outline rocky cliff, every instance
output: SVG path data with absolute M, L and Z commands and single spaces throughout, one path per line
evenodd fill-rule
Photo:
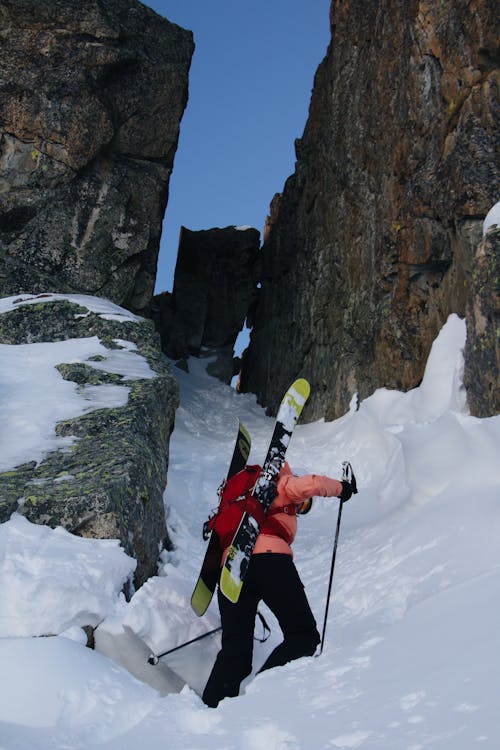
M 162 221 L 182 114 L 187 100 L 188 72 L 193 51 L 192 35 L 158 15 L 136 0 L 53 0 L 0 0 L 0 294 L 46 291 L 84 292 L 105 297 L 140 312 L 148 307 L 153 292 Z
M 472 414 L 479 417 L 487 417 L 500 413 L 500 224 L 491 227 L 477 248 L 474 260 L 467 311 L 467 339 L 465 349 L 465 363 L 464 380 L 467 391 L 470 409 Z
M 151 322 L 137 317 L 106 301 L 90 297 L 43 295 L 39 297 L 13 297 L 2 300 L 0 308 L 0 354 L 3 366 L 2 389 L 4 394 L 14 392 L 19 396 L 4 404 L 3 425 L 7 440 L 18 445 L 25 433 L 30 446 L 22 445 L 26 458 L 21 464 L 10 453 L 9 445 L 4 444 L 0 453 L 0 523 L 6 521 L 14 511 L 22 512 L 31 522 L 63 527 L 82 536 L 119 539 L 127 553 L 137 559 L 135 585 L 139 586 L 149 577 L 156 574 L 160 549 L 168 544 L 163 497 L 167 479 L 169 440 L 178 403 L 177 385 L 160 351 L 159 340 Z M 30 382 L 51 383 L 39 398 L 51 404 L 50 415 L 67 414 L 54 420 L 54 428 L 40 423 L 44 407 L 32 397 Z M 8 385 L 16 377 L 15 358 L 22 357 L 21 382 Z M 32 438 L 41 429 L 39 442 Z
M 239 369 L 239 362 L 233 361 L 235 342 L 256 299 L 260 268 L 260 234 L 255 228 L 231 226 L 198 231 L 181 228 L 173 291 L 156 296 L 153 301 L 153 317 L 162 340 L 162 347 L 168 356 L 175 359 L 183 359 L 193 355 L 212 359 L 206 370 L 228 384 Z
M 260 401 L 275 410 L 290 379 L 301 373 L 311 380 L 312 396 L 305 416 L 334 418 L 345 411 L 355 391 L 362 399 L 379 386 L 408 389 L 419 384 L 431 343 L 451 311 L 465 316 L 475 251 L 481 235 L 481 221 L 498 197 L 498 109 L 497 4 L 492 0 L 427 2 L 423 0 L 333 0 L 330 15 L 332 39 L 326 56 L 316 74 L 308 121 L 302 139 L 296 142 L 297 168 L 272 206 L 264 243 L 262 287 L 249 348 L 244 360 L 240 389 L 256 392 Z

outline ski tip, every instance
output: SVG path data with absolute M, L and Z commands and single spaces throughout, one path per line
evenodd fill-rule
M 221 572 L 220 585 L 220 589 L 226 598 L 233 603 L 237 603 L 243 585 L 243 581 L 235 581 L 231 575 L 230 571 L 225 567 L 223 567 Z
M 309 382 L 303 378 L 299 378 L 293 383 L 291 387 L 304 399 L 304 403 L 308 398 L 311 390 Z
M 213 592 L 208 588 L 200 577 L 191 598 L 191 606 L 196 615 L 200 617 L 205 613 L 211 601 Z
M 287 391 L 284 397 L 280 408 L 285 407 L 291 407 L 295 414 L 294 421 L 296 421 L 300 415 L 305 404 L 310 394 L 310 386 L 307 380 L 300 378 L 293 382 Z
M 251 444 L 251 438 L 249 433 L 244 424 L 243 424 L 240 419 L 239 424 L 239 429 L 238 429 L 240 444 L 244 444 L 248 448 L 247 457 L 249 452 L 249 448 Z

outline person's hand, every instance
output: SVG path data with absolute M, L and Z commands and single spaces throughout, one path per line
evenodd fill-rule
M 342 487 L 342 491 L 339 497 L 344 503 L 349 500 L 353 494 L 357 492 L 357 490 L 350 481 L 343 480 L 341 481 Z
M 358 494 L 357 485 L 355 476 L 350 463 L 347 461 L 343 463 L 343 477 L 341 481 L 342 487 L 342 491 L 339 496 L 342 502 L 346 502 L 354 494 Z

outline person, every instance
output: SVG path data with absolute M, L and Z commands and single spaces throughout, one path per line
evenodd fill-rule
M 278 474 L 276 496 L 268 512 L 272 522 L 267 529 L 265 525 L 257 538 L 238 603 L 231 603 L 218 589 L 218 599 L 222 628 L 221 649 L 218 654 L 202 695 L 202 700 L 207 706 L 216 708 L 223 698 L 238 696 L 241 682 L 252 672 L 254 626 L 258 604 L 262 600 L 276 616 L 283 634 L 283 641 L 272 651 L 259 672 L 281 665 L 303 656 L 313 656 L 320 639 L 315 619 L 308 602 L 300 577 L 294 564 L 291 546 L 297 531 L 296 508 L 313 496 L 338 497 L 345 501 L 353 495 L 350 482 L 313 474 L 296 477 L 286 461 Z

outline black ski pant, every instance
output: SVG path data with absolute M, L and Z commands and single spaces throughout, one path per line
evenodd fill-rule
M 217 657 L 202 696 L 204 703 L 211 707 L 216 707 L 222 698 L 238 696 L 241 682 L 252 672 L 253 642 L 255 620 L 258 604 L 262 599 L 278 620 L 284 636 L 282 643 L 275 648 L 259 671 L 282 665 L 300 657 L 313 655 L 320 640 L 315 620 L 306 597 L 303 585 L 290 555 L 271 553 L 260 553 L 252 556 L 238 602 L 234 605 L 218 590 L 218 600 L 222 625 L 222 647 Z

